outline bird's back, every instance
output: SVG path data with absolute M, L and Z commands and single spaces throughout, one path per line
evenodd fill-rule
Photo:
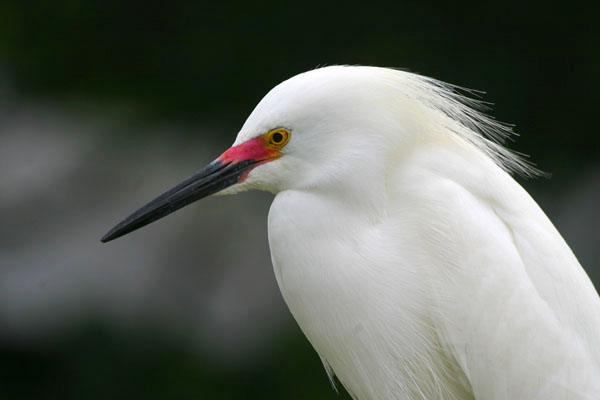
M 399 206 L 400 214 L 411 214 L 418 240 L 430 246 L 423 264 L 428 271 L 434 300 L 433 312 L 436 316 L 436 329 L 441 341 L 469 379 L 475 398 L 488 399 L 600 399 L 600 300 L 594 287 L 568 246 L 536 203 L 512 178 L 488 159 L 466 148 L 461 150 L 455 146 L 434 142 L 415 150 L 399 168 L 397 197 L 401 204 L 419 204 L 419 212 L 404 213 Z

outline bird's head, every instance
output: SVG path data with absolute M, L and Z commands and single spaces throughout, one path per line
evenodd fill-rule
M 361 69 L 345 67 L 328 67 L 298 75 L 278 85 L 265 96 L 246 121 L 232 146 L 212 162 L 187 179 L 148 203 L 118 224 L 101 239 L 104 243 L 142 227 L 202 198 L 215 194 L 231 194 L 250 189 L 266 190 L 275 193 L 288 189 L 324 187 L 336 181 L 358 182 L 365 174 L 377 164 L 366 160 L 381 155 L 381 150 L 390 146 L 389 135 L 377 134 L 384 131 L 387 122 L 381 97 L 376 95 L 377 83 Z
M 367 162 L 371 158 L 380 157 L 392 144 L 401 138 L 401 133 L 386 134 L 392 126 L 388 111 L 395 105 L 386 101 L 385 91 L 389 89 L 384 80 L 375 78 L 374 72 L 382 68 L 334 66 L 306 72 L 281 83 L 270 91 L 255 108 L 240 131 L 232 147 L 218 159 L 222 161 L 246 162 L 253 158 L 257 163 L 249 166 L 236 184 L 222 190 L 220 194 L 228 194 L 250 189 L 266 190 L 275 193 L 289 189 L 307 189 L 339 182 L 375 166 L 376 162 Z
M 385 182 L 388 164 L 398 162 L 399 156 L 411 143 L 441 132 L 448 132 L 459 141 L 468 142 L 493 157 L 518 164 L 515 158 L 484 138 L 474 127 L 483 132 L 498 130 L 498 128 L 462 102 L 463 98 L 449 85 L 405 72 L 382 68 L 333 66 L 314 70 L 296 76 L 276 86 L 263 98 L 244 124 L 231 148 L 198 172 L 142 207 L 117 225 L 102 238 L 103 242 L 109 241 L 146 225 L 204 197 L 215 194 L 231 194 L 250 189 L 266 190 L 275 193 L 289 189 L 308 190 L 338 190 L 353 195 L 357 193 L 382 193 L 380 185 Z

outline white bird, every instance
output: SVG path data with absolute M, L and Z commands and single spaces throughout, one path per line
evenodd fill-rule
M 252 188 L 276 193 L 268 218 L 269 242 L 276 279 L 284 298 L 301 329 L 320 356 L 331 380 L 334 374 L 355 399 L 600 399 L 600 300 L 596 290 L 566 243 L 537 204 L 507 172 L 533 173 L 531 166 L 498 144 L 511 130 L 476 110 L 477 102 L 464 96 L 451 85 L 411 73 L 383 68 L 330 66 L 298 75 L 273 88 L 253 111 L 239 133 L 232 148 L 202 170 L 132 214 L 102 238 L 108 242 L 212 193 L 231 194 Z

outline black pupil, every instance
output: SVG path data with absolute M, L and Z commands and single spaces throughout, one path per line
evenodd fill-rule
M 279 143 L 283 141 L 283 135 L 281 133 L 277 132 L 273 134 L 272 139 L 274 143 Z

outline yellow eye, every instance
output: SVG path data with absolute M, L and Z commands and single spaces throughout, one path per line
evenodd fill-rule
M 267 133 L 266 138 L 268 145 L 272 147 L 279 148 L 283 147 L 289 140 L 290 136 L 290 132 L 287 130 L 282 128 L 278 128 Z

